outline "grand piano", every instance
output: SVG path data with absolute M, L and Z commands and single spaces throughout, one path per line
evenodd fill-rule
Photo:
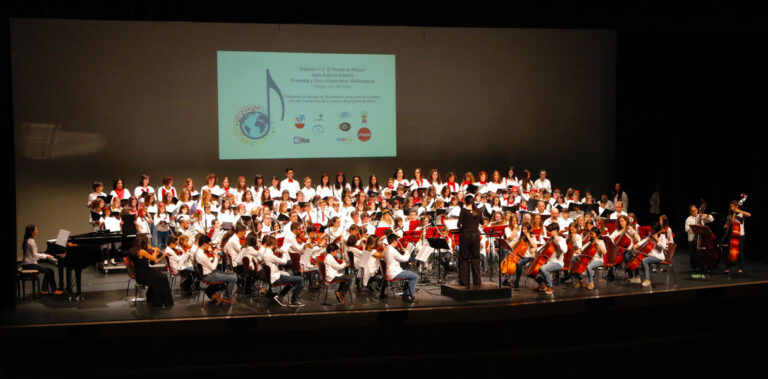
M 66 291 L 72 294 L 72 287 L 71 272 L 75 272 L 75 279 L 77 290 L 76 294 L 76 299 L 82 299 L 82 270 L 89 266 L 94 265 L 103 260 L 102 246 L 120 242 L 122 251 L 128 250 L 136 237 L 136 234 L 126 234 L 122 232 L 104 232 L 100 231 L 70 236 L 67 240 L 66 246 L 61 246 L 54 240 L 49 240 L 47 245 L 48 253 L 53 255 L 66 253 L 65 257 L 59 260 L 58 266 L 59 270 L 59 289 L 64 289 L 64 272 L 66 272 Z

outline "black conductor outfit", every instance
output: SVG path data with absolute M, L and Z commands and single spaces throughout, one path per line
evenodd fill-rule
M 462 208 L 459 216 L 458 225 L 461 234 L 459 241 L 459 281 L 461 285 L 468 285 L 469 281 L 469 264 L 472 268 L 473 283 L 478 286 L 482 283 L 480 275 L 480 242 L 479 227 L 482 221 L 482 214 L 478 209 L 474 214 L 472 210 Z

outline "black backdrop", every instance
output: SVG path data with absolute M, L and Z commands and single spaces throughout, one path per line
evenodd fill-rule
M 748 230 L 759 231 L 762 205 L 759 183 L 762 163 L 758 131 L 764 120 L 760 105 L 761 93 L 766 84 L 765 61 L 760 55 L 765 25 L 758 12 L 745 7 L 714 5 L 674 5 L 649 2 L 625 3 L 621 5 L 574 5 L 566 2 L 550 7 L 513 3 L 514 12 L 474 7 L 451 8 L 446 16 L 436 17 L 433 9 L 418 6 L 406 10 L 392 7 L 371 12 L 367 9 L 324 10 L 325 4 L 298 6 L 285 3 L 270 9 L 244 8 L 233 3 L 189 4 L 180 8 L 146 3 L 130 2 L 95 7 L 86 5 L 75 6 L 44 2 L 18 2 L 9 9 L 10 16 L 134 20 L 168 20 L 242 22 L 491 27 L 615 28 L 617 32 L 616 115 L 616 176 L 609 181 L 619 180 L 624 184 L 636 209 L 647 201 L 656 183 L 661 185 L 662 211 L 671 215 L 680 235 L 686 206 L 702 197 L 710 201 L 710 209 L 724 210 L 728 201 L 744 190 L 752 194 L 747 206 L 755 215 Z M 750 233 L 750 258 L 760 257 L 756 242 Z M 12 305 L 13 293 L 4 290 L 3 304 Z M 3 268 L 12 269 L 11 255 L 6 253 Z M 15 171 L 9 138 L 9 172 Z M 19 243 L 8 241 L 8 250 L 16 251 Z M 15 197 L 9 196 L 7 207 L 15 209 Z M 9 280 L 2 288 L 11 289 L 11 275 L 2 275 Z M 6 93 L 10 93 L 10 73 L 6 78 Z M 13 125 L 12 114 L 8 112 L 7 125 Z

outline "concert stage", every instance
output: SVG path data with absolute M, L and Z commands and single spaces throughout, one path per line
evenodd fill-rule
M 25 351 L 39 350 L 44 340 L 52 346 L 68 346 L 49 359 L 52 364 L 37 367 L 49 373 L 114 375 L 122 352 L 146 350 L 158 359 L 140 358 L 135 367 L 120 369 L 118 375 L 182 373 L 246 373 L 256 369 L 296 369 L 295 363 L 308 370 L 339 365 L 352 368 L 394 362 L 417 371 L 427 370 L 421 363 L 438 364 L 437 372 L 451 373 L 455 360 L 466 356 L 491 365 L 478 369 L 490 375 L 514 371 L 500 363 L 510 354 L 519 359 L 536 359 L 537 355 L 557 351 L 564 364 L 577 359 L 567 356 L 575 351 L 616 354 L 615 364 L 629 358 L 632 350 L 657 348 L 659 341 L 688 349 L 675 354 L 688 354 L 723 338 L 748 344 L 767 335 L 764 318 L 768 311 L 768 265 L 750 263 L 744 276 L 729 278 L 719 273 L 706 280 L 691 280 L 685 271 L 676 274 L 666 285 L 667 271 L 652 274 L 653 286 L 646 288 L 620 281 L 600 281 L 594 291 L 555 285 L 555 295 L 533 292 L 534 281 L 525 281 L 504 300 L 478 301 L 458 301 L 441 295 L 438 285 L 422 286 L 417 293 L 418 304 L 409 304 L 392 295 L 380 301 L 356 291 L 353 305 L 321 306 L 314 291 L 302 295 L 303 308 L 280 307 L 267 301 L 245 299 L 233 307 L 217 306 L 207 301 L 201 308 L 199 299 L 178 297 L 174 306 L 167 309 L 155 309 L 142 302 L 135 304 L 124 299 L 126 278 L 123 274 L 102 274 L 88 269 L 85 273 L 84 301 L 71 304 L 54 297 L 20 300 L 16 310 L 0 314 L 2 340 L 10 352 L 2 358 L 4 372 L 20 374 L 19 369 L 33 363 Z M 73 359 L 87 359 L 87 366 L 65 365 Z M 684 267 L 688 257 L 681 252 L 676 267 Z M 673 352 L 655 350 L 661 358 Z M 736 354 L 741 348 L 719 354 Z M 455 275 L 449 275 L 449 282 L 455 282 Z

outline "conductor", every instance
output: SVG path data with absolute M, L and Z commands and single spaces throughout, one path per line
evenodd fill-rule
M 472 195 L 467 195 L 464 199 L 464 207 L 461 209 L 458 221 L 458 227 L 461 233 L 459 241 L 460 246 L 459 253 L 459 283 L 463 286 L 469 286 L 469 266 L 471 262 L 473 281 L 474 285 L 481 285 L 480 268 L 480 242 L 479 227 L 482 221 L 482 213 L 475 203 Z

